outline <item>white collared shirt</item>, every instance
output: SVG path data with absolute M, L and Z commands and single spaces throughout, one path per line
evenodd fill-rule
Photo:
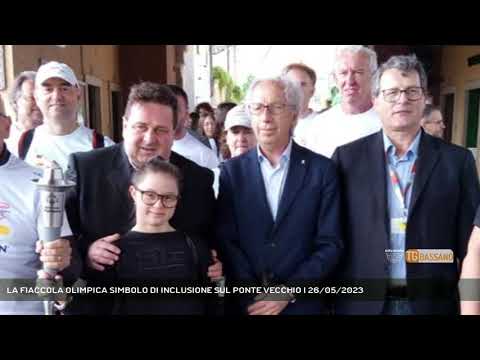
M 207 168 L 212 169 L 217 167 L 219 163 L 218 159 L 213 151 L 210 149 L 199 140 L 187 132 L 185 136 L 181 139 L 175 140 L 171 150 L 181 155 L 203 167 Z

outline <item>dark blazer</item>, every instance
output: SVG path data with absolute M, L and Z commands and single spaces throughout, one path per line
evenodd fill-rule
M 390 221 L 387 200 L 387 179 L 382 131 L 337 148 L 332 158 L 338 165 L 342 191 L 342 208 L 345 218 L 344 228 L 345 248 L 338 276 L 347 281 L 354 280 L 379 279 L 380 281 L 371 284 L 380 295 L 375 297 L 375 301 L 352 301 L 344 298 L 335 305 L 335 312 L 341 314 L 380 314 L 384 304 L 383 297 L 386 291 L 387 265 L 385 251 L 389 246 Z M 406 249 L 452 249 L 455 257 L 462 261 L 466 253 L 468 241 L 476 209 L 480 201 L 480 190 L 474 158 L 468 150 L 433 137 L 422 131 L 417 162 L 417 169 L 411 197 L 406 238 Z M 459 274 L 459 263 L 442 264 L 417 264 L 407 263 L 407 292 L 416 314 L 453 313 L 458 312 L 458 301 L 455 289 Z M 450 300 L 432 294 L 443 289 L 449 291 Z
M 66 211 L 73 233 L 79 237 L 78 245 L 84 260 L 91 243 L 100 238 L 111 234 L 118 233 L 122 234 L 128 231 L 135 223 L 134 207 L 128 192 L 132 170 L 122 143 L 109 147 L 91 151 L 72 154 L 69 159 L 69 166 L 67 172 L 67 177 L 76 182 L 76 187 L 66 195 Z M 215 201 L 212 185 L 214 176 L 211 170 L 201 167 L 189 160 L 177 154 L 172 151 L 170 162 L 180 168 L 183 178 L 183 186 L 181 192 L 181 198 L 171 222 L 173 227 L 193 236 L 201 236 L 210 246 L 214 246 L 212 229 Z M 100 272 L 84 266 L 83 278 L 90 282 L 110 280 L 114 272 L 108 270 Z
M 274 221 L 267 201 L 264 182 L 257 156 L 257 148 L 224 163 L 221 172 L 217 219 L 217 236 L 222 252 L 227 280 L 245 282 L 259 287 L 266 281 L 270 284 L 291 284 L 307 281 L 312 284 L 317 280 L 324 280 L 332 273 L 341 253 L 342 243 L 340 236 L 340 215 L 339 211 L 340 199 L 336 171 L 333 162 L 300 146 L 293 142 L 289 169 L 278 211 L 276 221 Z M 299 299 L 294 303 L 288 305 L 282 314 L 316 314 L 325 312 L 326 308 L 320 299 Z M 251 297 L 241 304 L 242 312 L 253 301 Z

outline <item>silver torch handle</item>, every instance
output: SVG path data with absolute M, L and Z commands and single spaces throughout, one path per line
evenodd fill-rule
M 40 198 L 42 206 L 42 210 L 41 214 L 43 222 L 43 226 L 39 230 L 39 239 L 45 243 L 51 242 L 59 238 L 60 238 L 63 221 L 64 206 L 65 198 L 65 191 L 49 191 L 44 189 L 43 191 L 40 191 Z M 46 315 L 54 315 L 54 301 L 50 300 L 44 300 L 44 311 Z M 50 281 L 54 282 L 54 278 L 58 271 L 48 267 L 44 263 L 43 269 L 52 280 Z
M 37 187 L 40 196 L 41 214 L 43 226 L 39 230 L 39 240 L 45 243 L 53 241 L 60 238 L 63 221 L 66 191 L 76 185 L 72 182 L 65 179 L 61 167 L 53 160 L 50 165 L 45 168 L 42 178 L 37 183 Z M 47 299 L 44 303 L 45 315 L 53 315 L 54 302 Z M 43 269 L 49 276 L 53 282 L 57 271 L 53 269 L 49 268 L 44 265 Z
M 51 242 L 59 238 L 60 238 L 63 221 L 65 197 L 65 191 L 44 191 L 46 190 L 40 192 L 40 196 L 42 207 L 42 215 L 43 225 L 39 230 L 39 238 L 43 243 Z M 44 265 L 43 270 L 53 277 L 57 274 L 57 271 L 49 268 Z

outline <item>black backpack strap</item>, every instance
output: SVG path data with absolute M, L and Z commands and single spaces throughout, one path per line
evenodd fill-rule
M 192 253 L 194 265 L 194 266 L 201 274 L 201 268 L 199 260 L 199 256 L 197 248 L 194 243 L 192 239 L 186 234 L 185 233 L 185 238 L 188 246 L 190 249 Z
M 203 282 L 207 281 L 208 282 L 209 280 L 207 275 L 209 263 L 209 253 L 207 248 L 200 243 L 198 238 L 189 236 L 190 235 L 185 234 L 185 238 L 188 246 L 191 249 L 195 268 L 199 270 L 200 276 L 198 280 Z
M 34 134 L 35 128 L 27 130 L 23 132 L 19 140 L 18 147 L 18 151 L 19 157 L 23 160 L 25 159 L 31 144 Z
M 103 148 L 105 146 L 104 143 L 104 136 L 100 133 L 93 129 L 93 133 L 92 144 L 93 149 L 99 148 Z

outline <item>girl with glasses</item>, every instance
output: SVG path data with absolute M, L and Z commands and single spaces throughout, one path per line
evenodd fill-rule
M 120 286 L 132 286 L 138 288 L 192 287 L 206 285 L 209 260 L 208 247 L 201 241 L 175 229 L 170 223 L 180 198 L 181 173 L 177 167 L 159 158 L 154 158 L 134 173 L 129 191 L 134 202 L 136 225 L 119 240 L 121 252 L 119 260 L 116 265 L 116 273 Z M 194 295 L 156 295 L 149 290 L 148 294 L 132 295 L 118 295 L 115 302 L 114 314 L 152 314 L 175 315 L 206 314 L 207 297 Z

